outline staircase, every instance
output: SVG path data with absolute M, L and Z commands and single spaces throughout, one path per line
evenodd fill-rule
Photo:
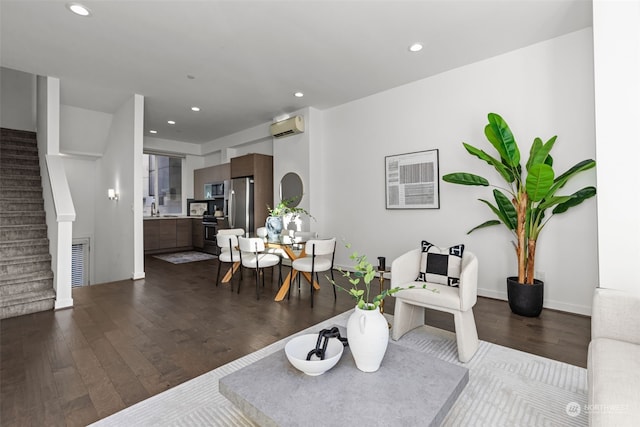
M 53 276 L 43 201 L 36 137 L 34 132 L 6 129 L 2 128 L 0 138 L 0 319 L 54 309 L 55 293 L 53 287 Z

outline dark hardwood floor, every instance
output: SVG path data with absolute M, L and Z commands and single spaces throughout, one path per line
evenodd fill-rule
M 301 293 L 294 291 L 290 299 L 277 303 L 272 300 L 277 290 L 277 269 L 271 284 L 271 274 L 267 272 L 267 285 L 261 292 L 261 299 L 256 301 L 255 284 L 250 271 L 246 271 L 239 294 L 231 291 L 229 285 L 215 286 L 216 261 L 206 261 L 177 265 L 146 256 L 146 279 L 133 282 L 128 280 L 73 290 L 74 308 L 52 312 L 45 312 L 0 321 L 0 426 L 79 426 L 88 424 L 256 350 L 298 331 L 352 308 L 354 303 L 345 293 L 339 292 L 336 302 L 325 278 L 321 277 L 322 291 L 315 294 L 314 309 L 310 309 L 309 286 L 304 284 Z M 538 318 L 530 319 L 512 315 L 506 302 L 480 297 L 474 311 L 480 339 L 584 367 L 590 338 L 590 321 L 588 317 L 547 310 Z M 428 324 L 453 331 L 453 316 L 430 311 L 427 315 Z M 393 313 L 393 298 L 388 298 L 386 312 Z M 233 281 L 235 290 L 240 282 L 237 274 Z

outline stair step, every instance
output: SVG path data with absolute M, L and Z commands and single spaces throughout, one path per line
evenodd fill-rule
M 35 166 L 16 165 L 12 165 L 6 166 L 3 165 L 0 169 L 0 176 L 4 177 L 15 176 L 23 177 L 26 176 L 40 176 L 40 169 L 39 165 Z
M 0 259 L 21 257 L 25 256 L 45 254 L 49 254 L 49 242 L 47 238 L 40 238 L 36 239 L 25 239 L 9 241 L 0 241 Z M 45 235 L 46 233 L 46 227 L 45 229 Z
M 30 155 L 7 153 L 6 150 L 0 150 L 0 167 L 10 167 L 11 165 L 22 166 L 28 166 L 39 167 L 39 159 L 37 153 L 34 155 Z
M 21 293 L 25 293 L 50 290 L 53 290 L 53 275 L 51 271 L 39 274 L 23 276 L 23 278 L 16 276 L 10 281 L 5 283 L 4 280 L 0 283 L 0 300 L 7 296 L 17 295 Z
M 18 275 L 51 270 L 51 256 L 48 254 L 42 254 L 4 258 L 0 262 L 0 275 Z M 1 280 L 0 281 L 4 280 L 4 276 Z
M 1 157 L 15 155 L 34 157 L 38 157 L 38 148 L 36 144 L 23 144 L 4 141 L 0 144 L 0 153 Z
M 41 178 L 38 174 L 38 176 L 0 176 L 0 189 L 11 187 L 32 188 L 36 187 L 41 188 Z
M 32 272 L 26 273 L 20 273 L 7 275 L 3 275 L 0 279 L 0 286 L 4 286 L 25 283 L 30 281 L 49 280 L 53 280 L 53 273 L 51 269 L 45 271 Z
M 27 204 L 31 205 L 35 203 L 43 204 L 44 203 L 41 190 L 39 195 L 33 195 L 34 189 L 32 188 L 22 190 L 30 193 L 19 196 L 21 197 L 15 197 L 19 193 L 14 186 L 9 191 L 12 193 L 9 195 L 5 194 L 6 188 L 0 188 L 0 203 L 5 202 L 8 204 L 16 205 L 23 204 Z M 27 208 L 25 211 L 29 211 Z M 32 196 L 34 197 L 27 197 Z
M 47 227 L 45 223 L 41 225 L 16 225 L 0 226 L 0 240 L 5 242 L 10 241 L 29 239 L 47 239 Z
M 21 211 L 36 212 L 40 212 L 44 211 L 44 205 L 42 200 L 37 201 L 10 199 L 4 199 L 0 198 L 0 211 L 5 212 L 17 212 Z
M 0 132 L 0 319 L 18 316 L 53 309 L 55 302 L 55 292 L 53 288 L 53 276 L 44 208 L 36 134 L 32 132 L 7 129 L 2 128 Z
M 15 141 L 12 140 L 8 141 L 0 141 L 0 153 L 4 156 L 5 153 L 10 155 L 12 153 L 26 155 L 38 155 L 38 147 L 35 142 Z
M 30 200 L 37 199 L 42 199 L 42 189 L 39 185 L 38 187 L 32 186 L 34 187 L 0 187 L 0 198 L 7 199 L 26 199 Z
M 55 304 L 55 291 L 52 290 L 38 291 L 10 296 L 0 298 L 0 319 L 5 319 L 38 312 L 52 310 Z
M 36 212 L 30 211 L 22 211 L 8 212 L 0 211 L 0 226 L 23 225 L 40 225 L 46 223 L 46 219 L 44 210 Z
M 10 141 L 21 141 L 28 142 L 35 145 L 37 143 L 36 134 L 35 132 L 3 128 L 0 131 L 0 140 L 2 143 Z

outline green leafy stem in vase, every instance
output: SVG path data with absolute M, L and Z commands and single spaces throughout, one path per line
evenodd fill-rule
M 329 277 L 325 276 L 333 285 L 352 296 L 357 302 L 357 307 L 364 310 L 373 310 L 378 308 L 383 300 L 388 296 L 394 294 L 403 289 L 421 288 L 436 293 L 440 292 L 436 289 L 427 288 L 426 284 L 419 286 L 412 285 L 405 288 L 401 287 L 397 287 L 386 289 L 372 297 L 371 292 L 371 283 L 376 277 L 377 270 L 367 259 L 366 255 L 361 255 L 354 251 L 349 258 L 355 262 L 353 272 L 338 268 L 338 271 L 351 283 L 352 287 L 347 289 L 339 285 Z M 359 287 L 361 281 L 364 281 L 364 290 Z M 345 244 L 345 247 L 350 248 L 351 244 Z
M 291 214 L 297 216 L 303 214 L 315 219 L 308 211 L 303 208 L 295 206 L 291 206 L 301 197 L 298 196 L 283 200 L 281 200 L 273 209 L 267 204 L 267 209 L 270 216 L 276 217 L 280 217 L 285 216 Z

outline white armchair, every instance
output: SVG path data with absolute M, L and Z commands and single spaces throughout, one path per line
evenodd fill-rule
M 425 324 L 425 308 L 447 312 L 454 315 L 454 320 L 458 351 L 458 357 L 461 362 L 466 363 L 474 356 L 479 344 L 475 322 L 472 309 L 477 301 L 477 285 L 478 263 L 476 256 L 469 251 L 465 251 L 462 258 L 459 286 L 455 287 L 427 282 L 427 287 L 431 289 L 437 289 L 437 293 L 421 289 L 425 282 L 416 282 L 419 273 L 422 253 L 421 249 L 415 249 L 404 254 L 393 261 L 391 268 L 391 287 L 407 288 L 414 285 L 417 289 L 404 289 L 392 295 L 396 298 L 394 313 L 394 322 L 392 330 L 392 339 L 397 340 L 412 329 Z

